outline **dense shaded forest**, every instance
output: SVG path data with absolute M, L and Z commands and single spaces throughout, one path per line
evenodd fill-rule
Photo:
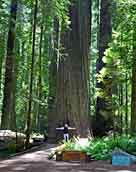
M 136 4 L 134 0 L 65 0 L 23 0 L 21 1 L 15 0 L 0 1 L 0 107 L 1 129 L 6 129 L 21 132 L 26 134 L 26 144 L 28 144 L 32 132 L 44 133 L 48 133 L 48 137 L 53 141 L 59 136 L 56 131 L 56 127 L 63 126 L 65 122 L 77 129 L 75 134 L 82 137 L 95 136 L 101 136 L 106 135 L 110 130 L 115 134 L 134 134 L 136 130 Z

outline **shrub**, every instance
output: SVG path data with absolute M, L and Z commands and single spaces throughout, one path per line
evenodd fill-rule
M 63 151 L 65 150 L 74 151 L 76 150 L 81 151 L 87 153 L 87 155 L 91 156 L 93 159 L 98 160 L 106 160 L 111 159 L 112 153 L 115 148 L 119 148 L 131 154 L 136 155 L 136 137 L 127 136 L 121 135 L 123 136 L 110 137 L 96 138 L 92 140 L 89 141 L 89 144 L 82 146 L 77 144 L 76 139 L 71 140 L 67 142 L 64 142 L 64 146 L 65 144 Z

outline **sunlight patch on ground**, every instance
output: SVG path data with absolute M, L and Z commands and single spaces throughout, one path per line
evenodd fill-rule
M 26 168 L 22 167 L 16 167 L 12 169 L 15 171 L 25 171 Z
M 21 157 L 21 158 L 28 159 L 34 159 L 35 158 L 35 154 L 26 154 L 22 156 Z
M 38 153 L 40 154 L 26 154 L 20 157 L 20 159 L 26 161 L 26 160 L 29 161 L 35 161 L 33 162 L 38 161 L 43 161 L 44 159 L 44 154 Z
M 6 164 L 0 164 L 0 168 L 3 168 L 7 166 Z
M 48 151 L 57 151 L 55 150 L 59 147 L 56 147 L 52 148 L 46 150 Z
M 103 171 L 107 171 L 107 169 L 103 168 L 99 168 L 101 167 L 97 168 L 96 169 L 96 170 Z
M 57 161 L 56 167 L 65 166 L 65 165 L 68 166 L 72 167 L 79 166 L 79 163 L 70 163 L 61 161 L 60 163 L 58 162 Z

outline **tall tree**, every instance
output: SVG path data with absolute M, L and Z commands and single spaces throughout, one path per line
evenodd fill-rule
M 132 96 L 131 100 L 132 98 L 131 113 L 131 131 L 134 132 L 136 131 L 136 31 L 135 26 L 136 28 L 136 24 L 134 21 L 133 34 L 133 59 L 132 64 L 133 62 L 132 69 Z
M 127 57 L 126 55 L 125 63 L 126 67 L 125 80 L 125 121 L 126 129 L 125 127 L 126 131 L 126 134 L 128 134 L 128 125 L 129 127 L 128 123 L 129 125 L 128 121 L 129 117 L 128 119 L 128 101 L 129 103 L 128 98 L 128 77 L 129 79 L 128 75 L 127 62 L 128 64 L 127 60 L 128 62 Z
M 38 131 L 40 131 L 40 117 L 41 107 L 42 93 L 42 50 L 43 36 L 43 24 L 41 24 L 40 40 L 39 51 L 39 55 L 38 66 L 39 70 L 38 77 L 38 99 L 39 99 L 37 111 L 36 128 L 37 126 Z
M 51 62 L 49 68 L 49 90 L 48 107 L 48 130 L 50 137 L 50 141 L 54 141 L 55 136 L 56 138 L 56 133 L 54 129 L 53 124 L 55 127 L 56 123 L 56 120 L 54 120 L 54 114 L 56 114 L 56 95 L 57 77 L 57 61 L 59 58 L 59 52 L 58 54 L 60 47 L 60 32 L 61 28 L 60 21 L 56 18 L 55 17 L 54 24 L 54 31 L 51 35 L 50 40 L 52 43 L 52 47 L 50 47 L 50 58 Z
M 75 126 L 77 134 L 83 137 L 87 137 L 90 133 L 90 129 L 88 117 L 89 115 L 89 100 L 88 96 L 89 82 L 89 70 L 88 66 L 89 62 L 88 54 L 89 56 L 90 39 L 91 23 L 90 25 L 91 17 L 91 2 L 92 1 L 88 0 L 83 1 L 79 0 L 73 2 L 70 8 L 70 14 L 69 12 L 71 24 L 70 25 L 70 29 L 64 32 L 61 36 L 61 43 L 63 47 L 63 50 L 61 50 L 61 56 L 58 62 L 57 76 L 57 80 L 56 111 L 56 122 L 54 126 L 54 130 L 60 123 L 66 122 L 70 125 Z
M 13 95 L 12 97 L 13 93 L 13 69 L 15 57 L 14 53 L 15 41 L 16 23 L 17 10 L 18 0 L 11 0 L 10 14 L 9 23 L 8 41 L 7 42 L 7 51 L 5 71 L 5 77 L 4 92 L 3 105 L 2 110 L 1 127 L 3 129 L 10 129 L 10 123 L 11 125 L 13 121 L 11 121 L 12 110 L 13 104 L 12 106 L 13 99 L 12 101 Z
M 35 54 L 35 48 L 36 32 L 36 28 L 37 18 L 38 4 L 38 0 L 35 0 L 34 11 L 33 27 L 33 34 L 32 49 L 31 67 L 30 74 L 30 81 L 29 85 L 30 83 L 29 91 L 28 106 L 27 118 L 26 127 L 26 149 L 29 145 L 29 141 L 31 132 L 32 122 L 32 106 L 33 90 L 33 84 L 34 70 Z

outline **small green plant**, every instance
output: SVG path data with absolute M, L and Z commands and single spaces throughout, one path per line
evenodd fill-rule
M 51 152 L 48 156 L 49 161 L 51 158 L 52 160 L 55 154 L 55 152 Z

